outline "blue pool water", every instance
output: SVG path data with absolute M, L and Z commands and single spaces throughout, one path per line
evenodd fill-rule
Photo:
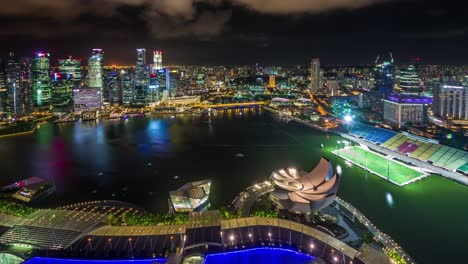
M 41 257 L 35 257 L 25 262 L 25 264 L 63 264 L 61 263 L 72 264 L 82 263 L 91 264 L 146 264 L 165 263 L 167 259 L 157 259 L 135 260 L 87 260 L 65 259 L 47 258 Z
M 314 257 L 287 249 L 269 248 L 258 248 L 254 249 L 250 249 L 223 253 L 211 254 L 206 256 L 205 264 L 217 264 L 221 263 L 226 264 L 243 264 L 241 263 L 250 264 L 282 264 L 286 263 L 291 264 L 305 264 L 310 262 Z M 36 257 L 25 262 L 25 264 L 59 264 L 63 263 L 70 264 L 80 263 L 95 264 L 144 264 L 165 263 L 165 259 L 130 260 L 82 260 L 60 259 Z
M 255 248 L 257 249 L 252 249 L 230 252 L 226 253 L 222 253 L 207 255 L 205 262 L 205 264 L 216 264 L 220 263 L 227 264 L 249 263 L 256 264 L 282 264 L 286 263 L 291 264 L 305 264 L 309 262 L 315 258 L 308 255 L 285 249 L 269 248 Z

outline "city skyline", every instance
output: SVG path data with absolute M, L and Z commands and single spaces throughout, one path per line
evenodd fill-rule
M 168 1 L 132 1 L 108 0 L 105 5 L 97 5 L 95 0 L 79 6 L 75 0 L 57 5 L 54 1 L 41 1 L 41 5 L 34 3 L 1 3 L 0 21 L 11 26 L 0 34 L 0 56 L 5 57 L 11 50 L 23 57 L 36 50 L 48 50 L 57 58 L 66 58 L 70 55 L 86 58 L 90 48 L 103 48 L 106 52 L 107 64 L 131 65 L 134 61 L 134 49 L 145 48 L 150 51 L 159 49 L 165 51 L 165 62 L 169 65 L 242 65 L 259 63 L 265 65 L 307 64 L 311 57 L 320 57 L 323 65 L 343 64 L 352 65 L 372 63 L 377 55 L 392 51 L 397 62 L 405 63 L 413 56 L 421 57 L 424 64 L 464 64 L 468 55 L 464 47 L 468 45 L 467 24 L 463 17 L 461 4 L 454 1 L 356 1 L 336 1 L 332 4 L 325 4 L 321 1 L 308 1 L 296 0 L 289 6 L 273 0 L 264 8 L 259 6 L 257 1 L 232 0 L 228 1 L 182 1 L 175 3 Z

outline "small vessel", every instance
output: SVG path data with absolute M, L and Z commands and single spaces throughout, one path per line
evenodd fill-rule
M 180 177 L 176 175 L 175 177 L 174 175 L 174 179 L 178 179 Z
M 151 166 L 153 164 L 150 162 L 146 164 L 149 166 Z
M 103 174 L 104 173 L 100 172 L 99 171 L 98 176 L 102 176 Z
M 241 153 L 239 153 L 235 154 L 235 157 L 238 158 L 244 158 L 245 156 L 245 155 Z

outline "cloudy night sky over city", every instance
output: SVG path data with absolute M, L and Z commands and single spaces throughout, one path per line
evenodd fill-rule
M 377 55 L 392 51 L 397 62 L 405 63 L 412 56 L 422 57 L 423 63 L 448 64 L 463 64 L 468 58 L 468 21 L 462 1 L 447 0 L 243 0 L 42 0 L 17 0 L 0 2 L 0 19 L 2 26 L 0 33 L 0 55 L 4 57 L 10 50 L 22 55 L 28 55 L 37 50 L 47 50 L 55 58 L 67 56 L 86 57 L 92 48 L 104 48 L 106 55 L 106 64 L 134 64 L 135 48 L 164 49 L 166 64 L 195 64 L 200 65 L 231 64 L 308 64 L 311 57 L 320 57 L 323 64 L 371 64 Z

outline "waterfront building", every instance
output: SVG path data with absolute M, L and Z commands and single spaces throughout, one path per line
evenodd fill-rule
M 103 74 L 104 58 L 104 53 L 102 49 L 93 49 L 92 54 L 88 61 L 88 75 L 87 79 L 89 88 L 99 90 L 99 93 L 101 97 L 101 104 L 103 100 L 103 91 L 104 87 L 103 82 L 104 72 Z
M 384 99 L 383 102 L 384 120 L 399 127 L 401 127 L 407 124 L 421 126 L 427 124 L 428 116 L 427 110 L 429 106 L 432 102 L 432 98 L 420 96 L 415 96 L 411 97 L 403 95 L 393 94 L 388 99 Z
M 101 93 L 99 89 L 93 88 L 78 87 L 73 89 L 74 112 L 77 113 L 81 113 L 85 111 L 92 110 L 97 110 L 101 108 Z
M 0 112 L 1 114 L 5 113 L 7 106 L 6 108 L 7 96 L 7 90 L 8 92 L 7 85 L 7 81 L 3 61 L 0 60 Z
M 400 70 L 397 87 L 396 86 L 396 91 L 403 94 L 414 95 L 419 95 L 422 93 L 423 89 L 422 90 L 421 80 L 418 73 L 416 66 L 412 65 L 408 65 L 408 66 L 401 68 Z
M 318 58 L 314 58 L 316 59 L 312 59 L 311 64 L 310 73 L 311 83 L 311 87 L 310 91 L 315 94 L 316 93 L 319 91 L 320 87 L 321 80 L 320 65 L 320 59 Z
M 331 162 L 322 157 L 319 164 L 309 173 L 292 168 L 278 170 L 272 173 L 270 178 L 273 182 L 275 186 L 275 190 L 270 193 L 270 197 L 277 205 L 281 209 L 286 209 L 293 212 L 300 213 L 308 213 L 325 208 L 333 202 L 339 187 L 340 180 L 338 174 L 334 174 Z
M 170 192 L 170 198 L 173 208 L 175 212 L 191 212 L 199 210 L 206 204 L 209 198 L 211 184 L 211 180 L 203 180 L 201 181 L 191 182 L 184 185 L 178 189 Z
M 143 106 L 147 104 L 148 89 L 149 79 L 149 73 L 146 67 L 146 49 L 137 49 L 137 58 L 135 72 L 135 85 L 134 92 L 135 98 L 134 96 L 135 104 L 138 105 Z
M 148 102 L 153 104 L 157 102 L 159 99 L 160 92 L 159 89 L 157 77 L 157 74 L 153 73 L 149 75 L 150 76 L 148 88 Z
M 104 83 L 105 84 L 104 95 L 105 101 L 108 101 L 110 105 L 120 104 L 121 102 L 122 93 L 119 88 L 119 82 L 118 80 L 119 76 L 118 72 L 114 67 L 113 69 L 105 71 L 104 70 L 105 74 Z
M 177 96 L 179 89 L 180 76 L 179 69 L 173 68 L 167 68 L 168 81 L 168 84 L 166 84 L 167 86 L 171 97 Z
M 60 74 L 65 75 L 70 75 L 72 80 L 75 85 L 80 85 L 81 83 L 81 61 L 77 59 L 73 59 L 71 55 L 66 59 L 59 59 L 58 64 L 58 69 Z
M 127 105 L 127 106 L 133 104 L 134 100 L 134 90 L 133 79 L 132 74 L 128 71 L 121 70 L 119 77 L 120 90 L 122 91 L 122 104 Z
M 394 60 L 392 54 L 393 53 L 389 53 L 389 59 L 381 61 L 380 54 L 377 58 L 375 62 L 374 74 L 375 84 L 375 89 L 383 94 L 384 98 L 386 98 L 392 93 L 394 84 Z
M 32 65 L 32 77 L 33 93 L 33 97 L 34 105 L 39 108 L 46 107 L 50 106 L 51 100 L 51 89 L 50 66 L 50 59 L 49 61 L 50 54 L 42 52 L 37 52 L 33 60 Z
M 54 73 L 53 77 L 52 90 L 52 102 L 53 110 L 54 114 L 59 114 L 59 115 L 67 113 L 72 110 L 73 102 L 73 90 L 75 79 L 74 81 L 73 75 L 69 74 Z
M 163 69 L 162 60 L 162 50 L 155 50 L 153 53 L 153 73 L 154 73 L 158 70 Z
M 459 84 L 444 83 L 439 86 L 434 87 L 433 96 L 433 103 L 432 107 L 434 115 L 444 118 L 468 119 L 468 86 Z

